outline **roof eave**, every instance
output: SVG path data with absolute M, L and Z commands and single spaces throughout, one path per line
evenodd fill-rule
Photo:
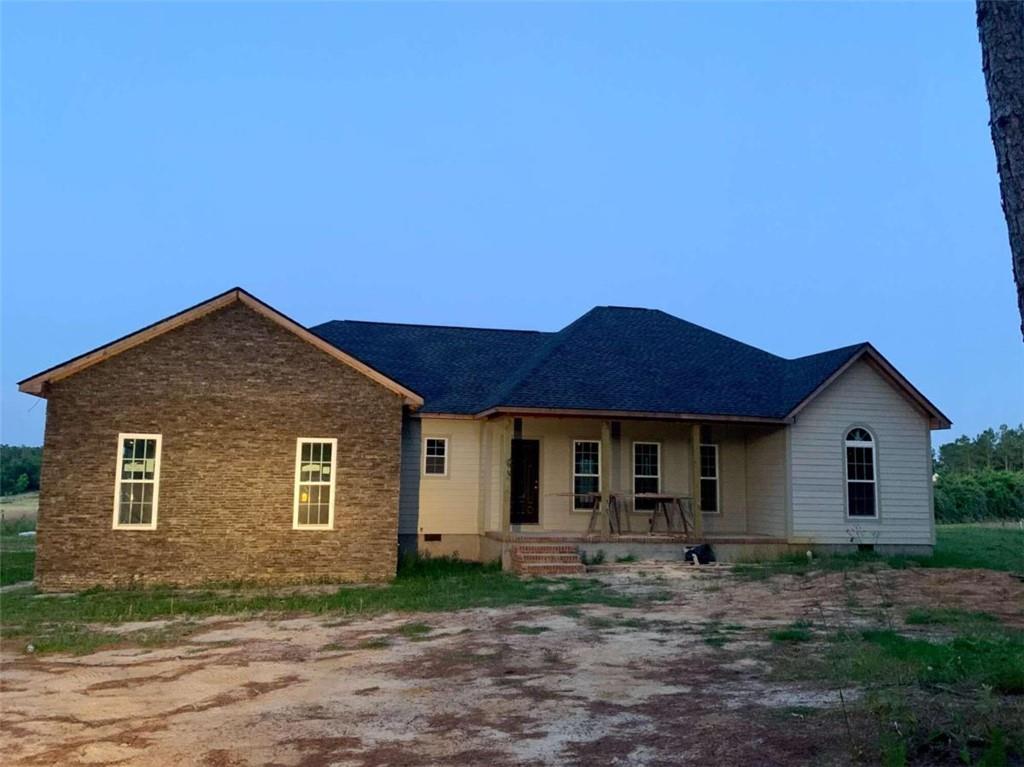
M 283 327 L 317 348 L 360 372 L 400 396 L 405 404 L 413 410 L 423 406 L 424 400 L 419 394 L 318 336 L 294 320 L 239 287 L 235 287 L 198 304 L 36 374 L 17 383 L 20 392 L 46 398 L 49 385 L 172 330 L 194 321 L 205 315 L 223 308 L 237 301 Z
M 540 416 L 662 420 L 695 421 L 738 422 L 784 425 L 792 423 L 793 419 L 789 417 L 768 417 L 764 416 L 702 413 L 689 413 L 662 411 L 643 411 L 604 409 L 529 407 L 522 406 L 494 406 L 481 411 L 474 416 L 478 419 L 486 419 L 498 416 Z
M 869 342 L 865 342 L 860 350 L 856 352 L 795 406 L 790 412 L 787 417 L 795 421 L 797 415 L 838 378 L 858 361 L 866 357 L 880 369 L 901 391 L 904 395 L 921 409 L 928 417 L 930 430 L 949 429 L 952 425 L 952 421 L 915 387 Z

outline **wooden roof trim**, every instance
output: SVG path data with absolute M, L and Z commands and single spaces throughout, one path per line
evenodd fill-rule
M 929 419 L 930 429 L 949 429 L 953 423 L 943 413 L 914 386 L 877 350 L 869 342 L 827 378 L 795 407 L 787 416 L 792 420 L 820 394 L 858 361 L 864 358 L 895 386 L 910 402 L 920 408 Z
M 234 288 L 210 299 L 95 349 L 21 381 L 18 385 L 20 391 L 45 398 L 45 388 L 47 384 L 66 378 L 82 370 L 225 307 L 237 301 L 286 329 L 317 348 L 354 369 L 402 397 L 405 403 L 414 409 L 423 406 L 423 399 L 419 394 L 317 336 L 295 321 L 261 301 L 241 288 Z
M 793 418 L 775 418 L 756 416 L 745 416 L 644 411 L 596 410 L 584 409 L 499 406 L 479 412 L 476 417 L 482 419 L 500 415 L 507 415 L 607 418 L 627 420 L 632 419 L 690 421 L 783 424 L 792 423 Z

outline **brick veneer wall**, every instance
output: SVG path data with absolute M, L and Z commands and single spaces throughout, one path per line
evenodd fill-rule
M 38 524 L 36 579 L 41 590 L 56 590 L 134 583 L 192 584 L 207 581 L 382 581 L 394 576 L 396 562 L 402 401 L 400 397 L 238 302 L 53 384 L 49 392 Z M 112 530 L 118 432 L 163 434 L 157 530 Z M 334 530 L 292 530 L 296 438 L 337 437 L 338 445 Z

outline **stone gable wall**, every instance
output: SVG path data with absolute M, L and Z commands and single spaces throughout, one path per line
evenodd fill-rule
M 44 590 L 152 583 L 189 584 L 213 581 L 305 582 L 310 581 L 384 581 L 394 576 L 396 562 L 402 401 L 397 395 L 238 302 L 53 384 L 49 392 L 38 528 L 36 582 Z M 119 432 L 163 434 L 157 530 L 112 530 Z M 338 445 L 334 530 L 292 530 L 296 439 L 300 437 L 337 437 Z

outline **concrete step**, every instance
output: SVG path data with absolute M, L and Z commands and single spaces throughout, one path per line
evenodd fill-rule
M 578 546 L 567 544 L 515 544 L 511 547 L 513 552 L 520 552 L 530 554 L 578 554 Z
M 586 573 L 586 568 L 580 561 L 573 564 L 563 564 L 531 563 L 518 566 L 514 569 L 519 575 L 534 576 L 575 575 L 581 575 Z
M 513 560 L 519 563 L 540 563 L 563 564 L 571 564 L 580 562 L 580 558 L 578 553 L 534 554 L 526 554 L 518 552 L 513 552 Z

